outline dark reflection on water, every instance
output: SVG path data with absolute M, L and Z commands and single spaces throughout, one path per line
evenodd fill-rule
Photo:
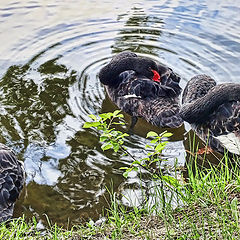
M 147 179 L 147 175 L 143 174 L 141 181 L 138 173 L 132 173 L 129 179 L 124 179 L 120 167 L 127 166 L 131 163 L 131 159 L 112 152 L 102 152 L 98 132 L 82 129 L 83 122 L 90 120 L 87 115 L 116 110 L 116 106 L 107 98 L 103 87 L 97 77 L 100 68 L 115 54 L 124 50 L 131 50 L 142 56 L 147 56 L 166 64 L 172 68 L 182 77 L 181 86 L 185 86 L 187 80 L 196 74 L 203 73 L 212 75 L 219 82 L 239 82 L 240 71 L 238 65 L 240 55 L 239 6 L 233 0 L 221 4 L 217 1 L 142 1 L 138 3 L 132 1 L 102 2 L 90 1 L 86 4 L 80 0 L 64 1 L 53 0 L 44 4 L 38 0 L 25 3 L 3 0 L 0 4 L 0 37 L 2 41 L 0 48 L 0 110 L 1 141 L 14 149 L 24 162 L 27 174 L 26 188 L 16 206 L 15 216 L 20 216 L 23 212 L 28 218 L 34 215 L 43 221 L 47 220 L 44 213 L 53 221 L 65 225 L 82 222 L 90 218 L 95 220 L 100 217 L 109 200 L 106 187 L 111 187 L 118 195 L 127 194 L 133 203 L 142 204 L 140 185 L 146 189 L 152 184 Z M 187 125 L 177 129 L 170 129 L 173 134 L 163 154 L 168 158 L 166 164 L 173 165 L 177 157 L 180 166 L 185 164 L 185 148 L 189 149 L 189 141 L 185 133 L 190 129 Z M 166 129 L 155 128 L 141 119 L 125 144 L 131 153 L 140 158 L 144 156 L 142 148 L 148 141 L 145 137 L 148 131 L 153 130 L 160 133 Z M 129 116 L 125 115 L 127 126 L 130 122 Z M 123 127 L 119 129 L 126 132 L 128 127 Z M 122 198 L 124 204 L 129 205 L 126 199 Z
M 142 54 L 149 55 L 153 57 L 154 55 L 158 56 L 158 47 L 154 46 L 154 42 L 158 41 L 161 34 L 161 29 L 164 28 L 164 23 L 163 19 L 153 16 L 149 16 L 144 12 L 142 8 L 133 8 L 131 14 L 125 22 L 123 28 L 119 32 L 116 37 L 114 41 L 114 45 L 112 47 L 112 53 L 118 53 L 125 50 L 128 50 Z M 121 15 L 118 19 L 121 20 Z M 158 27 L 154 27 L 155 24 Z

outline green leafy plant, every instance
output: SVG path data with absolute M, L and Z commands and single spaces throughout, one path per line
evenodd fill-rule
M 98 117 L 92 114 L 88 116 L 94 121 L 90 122 L 86 122 L 83 126 L 83 128 L 89 128 L 93 127 L 97 129 L 99 131 L 101 131 L 100 140 L 103 144 L 101 147 L 103 151 L 110 149 L 112 149 L 116 152 L 118 152 L 120 148 L 123 151 L 127 150 L 122 146 L 126 137 L 129 136 L 127 133 L 123 133 L 117 130 L 112 126 L 117 125 L 123 125 L 125 124 L 123 120 L 123 115 L 122 113 L 121 115 L 119 110 L 117 110 L 112 113 L 111 112 L 100 114 Z
M 167 205 L 171 204 L 172 197 L 166 196 L 166 189 L 170 190 L 171 194 L 180 195 L 181 199 L 184 197 L 181 191 L 177 191 L 182 187 L 180 183 L 176 178 L 164 173 L 164 171 L 161 165 L 166 160 L 163 155 L 163 151 L 168 143 L 168 138 L 172 136 L 172 133 L 165 131 L 159 134 L 153 131 L 148 132 L 146 138 L 149 138 L 149 143 L 145 145 L 145 156 L 142 158 L 138 158 L 130 153 L 126 147 L 124 146 L 124 142 L 129 135 L 120 131 L 115 129 L 116 125 L 124 125 L 123 116 L 119 110 L 112 112 L 100 114 L 99 116 L 92 115 L 88 116 L 94 121 L 84 123 L 83 128 L 96 128 L 100 133 L 100 141 L 104 143 L 101 147 L 103 151 L 111 149 L 116 152 L 120 152 L 128 156 L 132 159 L 131 165 L 126 167 L 121 167 L 120 169 L 124 170 L 123 176 L 127 178 L 131 171 L 138 171 L 141 175 L 141 170 L 143 169 L 150 173 L 150 179 L 154 180 L 155 184 L 150 188 L 154 188 L 155 194 L 155 198 L 159 200 L 154 201 L 158 204 L 160 198 L 162 211 L 165 212 L 167 208 Z
M 145 149 L 147 149 L 146 157 L 139 159 L 137 159 L 133 158 L 133 161 L 130 167 L 121 167 L 123 168 L 120 168 L 125 170 L 124 176 L 127 177 L 129 172 L 133 170 L 138 170 L 139 165 L 140 166 L 146 170 L 147 170 L 152 173 L 153 178 L 159 179 L 158 178 L 163 175 L 162 174 L 160 169 L 159 167 L 157 172 L 156 169 L 152 168 L 153 163 L 160 163 L 160 165 L 162 161 L 166 161 L 162 158 L 162 152 L 168 142 L 165 138 L 172 136 L 172 133 L 167 133 L 169 132 L 165 131 L 159 134 L 153 131 L 148 132 L 148 133 L 146 137 L 149 138 L 153 138 L 150 142 L 150 144 L 145 144 Z
M 119 110 L 113 112 L 103 113 L 98 116 L 92 115 L 88 115 L 93 121 L 84 123 L 83 128 L 96 128 L 100 133 L 100 141 L 104 143 L 101 147 L 103 151 L 107 150 L 112 149 L 116 152 L 120 151 L 126 155 L 128 155 L 133 160 L 132 164 L 128 167 L 122 167 L 121 169 L 126 170 L 123 174 L 124 177 L 128 177 L 128 174 L 132 171 L 138 171 L 140 167 L 143 168 L 152 174 L 153 178 L 158 179 L 160 178 L 172 185 L 173 184 L 178 184 L 176 179 L 169 176 L 163 176 L 160 168 L 152 168 L 152 165 L 157 163 L 161 164 L 162 161 L 166 161 L 162 157 L 162 152 L 167 144 L 168 143 L 167 138 L 171 137 L 172 133 L 165 131 L 159 134 L 153 131 L 148 132 L 146 138 L 153 138 L 148 145 L 147 143 L 145 147 L 146 153 L 146 157 L 139 159 L 132 155 L 123 144 L 125 140 L 129 135 L 118 130 L 116 130 L 114 126 L 119 125 L 125 125 L 123 118 L 123 114 L 121 114 Z

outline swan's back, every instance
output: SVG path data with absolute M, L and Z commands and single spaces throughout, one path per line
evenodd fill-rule
M 216 85 L 216 81 L 207 75 L 197 75 L 190 80 L 184 90 L 183 95 L 183 105 L 180 114 L 185 121 L 189 122 L 201 139 L 208 143 L 211 148 L 219 152 L 224 153 L 224 147 L 230 152 L 234 154 L 240 155 L 240 84 L 227 83 Z
M 120 84 L 116 88 L 112 87 L 106 86 L 107 93 L 111 100 L 122 110 L 130 115 L 134 117 L 139 117 L 143 118 L 148 122 L 156 126 L 161 127 L 168 127 L 173 128 L 180 127 L 183 123 L 183 121 L 179 114 L 179 96 L 181 92 L 181 88 L 179 86 L 179 78 L 173 80 L 172 78 L 168 77 L 168 79 L 163 78 L 163 83 L 157 83 L 143 76 L 136 75 L 135 71 L 125 71 L 119 75 L 120 80 Z
M 15 202 L 19 196 L 24 184 L 24 171 L 22 163 L 18 161 L 15 155 L 11 149 L 4 145 L 0 143 L 0 222 L 2 222 L 7 220 L 12 217 L 14 205 Z

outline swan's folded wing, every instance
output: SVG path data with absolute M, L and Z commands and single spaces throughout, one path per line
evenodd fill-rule
M 175 74 L 172 71 L 171 74 L 169 76 L 165 76 L 161 77 L 161 85 L 164 86 L 168 87 L 168 88 L 172 89 L 172 94 L 175 96 L 179 96 L 181 94 L 182 90 L 182 89 L 179 85 L 180 77 Z
M 129 83 L 129 88 L 128 93 L 131 95 L 135 95 L 141 97 L 142 99 L 149 98 L 156 98 L 160 97 L 165 98 L 172 97 L 176 97 L 177 95 L 174 89 L 168 86 L 162 85 L 146 78 L 137 78 L 133 80 L 132 80 L 130 85 Z
M 218 107 L 217 111 L 213 114 L 211 116 L 211 120 L 209 125 L 211 126 L 211 131 L 215 139 L 217 139 L 221 144 L 224 147 L 229 151 L 236 154 L 240 155 L 240 102 L 238 101 L 234 101 L 232 102 L 228 102 Z

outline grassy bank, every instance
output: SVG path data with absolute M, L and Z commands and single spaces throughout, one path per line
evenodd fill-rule
M 219 164 L 214 166 L 208 163 L 207 167 L 199 166 L 199 158 L 202 158 L 200 162 L 207 162 L 208 155 L 201 157 L 194 153 L 197 149 L 196 145 L 193 141 L 191 153 L 187 158 L 184 177 L 179 177 L 179 173 L 178 166 L 175 166 L 175 175 L 166 175 L 161 171 L 162 156 L 162 151 L 167 143 L 164 139 L 170 135 L 165 133 L 161 135 L 152 132 L 147 135 L 152 139 L 147 147 L 150 151 L 144 159 L 133 159 L 133 164 L 127 168 L 124 168 L 126 178 L 129 171 L 138 171 L 142 168 L 149 171 L 152 183 L 150 192 L 147 196 L 143 191 L 145 202 L 141 207 L 127 208 L 120 204 L 114 192 L 109 191 L 111 198 L 110 207 L 105 210 L 106 214 L 106 221 L 101 223 L 90 221 L 84 225 L 75 226 L 69 230 L 65 230 L 54 224 L 43 230 L 38 230 L 37 220 L 25 221 L 24 217 L 18 219 L 8 223 L 0 225 L 0 239 L 118 239 L 176 239 L 180 240 L 189 239 L 240 239 L 240 169 L 237 159 L 231 160 L 226 156 L 219 160 Z M 115 117 L 119 117 L 117 113 L 110 115 L 102 115 L 100 120 L 93 116 L 92 117 L 94 124 L 89 123 L 84 127 L 97 127 L 101 134 L 100 138 L 103 143 L 103 150 L 107 150 L 111 148 L 116 152 L 121 151 L 125 154 L 129 154 L 127 150 L 124 146 L 124 139 L 128 135 L 116 130 L 111 126 Z M 157 172 L 154 166 L 159 165 Z M 106 120 L 110 120 L 111 124 Z
M 68 231 L 60 228 L 55 224 L 44 230 L 38 230 L 36 220 L 26 221 L 22 218 L 12 221 L 7 225 L 3 223 L 0 227 L 0 239 L 239 239 L 240 234 L 240 230 L 239 226 L 240 222 L 239 210 L 240 206 L 240 175 L 238 167 L 230 168 L 227 158 L 225 161 L 220 168 L 212 167 L 210 169 L 200 170 L 195 164 L 193 173 L 192 165 L 188 167 L 189 178 L 187 183 L 184 183 L 178 186 L 176 192 L 183 203 L 181 207 L 173 208 L 171 202 L 165 203 L 165 208 L 160 210 L 153 206 L 150 208 L 146 206 L 140 209 L 136 208 L 129 210 L 118 204 L 114 194 L 112 195 L 111 206 L 106 217 L 107 221 L 98 227 L 91 221 L 85 225 L 74 227 Z M 161 194 L 157 194 L 159 203 L 163 204 L 163 199 Z
M 46 229 L 41 231 L 37 229 L 37 222 L 34 218 L 32 221 L 25 221 L 23 217 L 6 224 L 0 225 L 0 239 L 131 239 L 232 239 L 239 239 L 240 234 L 240 230 L 239 226 L 240 222 L 239 210 L 240 206 L 240 173 L 238 167 L 229 166 L 227 157 L 220 167 L 212 166 L 208 169 L 200 169 L 194 161 L 187 169 L 189 177 L 187 182 L 177 185 L 174 194 L 178 196 L 182 203 L 182 207 L 172 208 L 171 200 L 166 201 L 157 186 L 154 190 L 157 197 L 157 202 L 162 206 L 164 201 L 165 207 L 161 209 L 157 205 L 149 207 L 147 204 L 140 209 L 136 208 L 129 210 L 118 204 L 115 194 L 112 195 L 111 206 L 106 217 L 107 221 L 100 226 L 96 226 L 91 220 L 85 225 L 74 227 L 68 231 L 60 228 L 55 224 Z

